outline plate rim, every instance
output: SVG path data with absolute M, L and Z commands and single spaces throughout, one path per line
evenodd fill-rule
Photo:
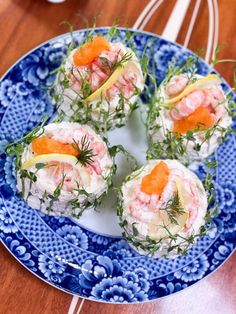
M 170 296 L 174 294 L 175 295 L 182 291 L 187 289 L 198 283 L 214 273 L 235 253 L 236 247 L 234 247 L 228 256 L 209 273 L 202 278 L 198 280 L 193 283 L 188 284 L 185 288 L 175 292 L 154 299 L 150 299 L 142 301 L 130 302 L 129 303 L 111 302 L 98 299 L 92 299 L 91 297 L 83 296 L 77 293 L 73 293 L 65 288 L 58 286 L 57 283 L 53 283 L 44 278 L 32 270 L 27 266 L 15 255 L 0 237 L 0 240 L 3 245 L 12 256 L 26 269 L 32 273 L 32 274 L 51 286 L 72 296 L 76 296 L 80 298 L 95 302 L 107 304 L 123 304 L 121 305 L 143 304 L 157 301 Z M 66 32 L 51 38 L 47 40 L 42 42 L 24 54 L 11 65 L 3 74 L 0 78 L 0 83 L 4 80 L 7 75 L 19 62 L 32 53 L 43 46 L 59 39 L 70 35 L 70 32 Z M 142 34 L 154 37 L 158 39 L 166 41 L 166 42 L 178 47 L 182 50 L 186 51 L 192 54 L 197 55 L 193 51 L 176 42 L 168 40 L 161 36 L 157 34 L 148 31 L 138 30 L 133 29 L 129 27 L 117 27 L 118 29 L 123 31 L 128 30 L 134 33 L 138 34 Z M 102 26 L 100 27 L 94 27 L 78 29 L 73 31 L 73 34 L 84 33 L 90 30 L 107 30 L 112 26 Z M 233 95 L 236 96 L 235 92 L 233 91 L 231 86 L 218 71 L 217 71 L 208 63 L 201 57 L 197 56 L 201 62 L 205 63 L 209 67 L 222 78 L 224 82 L 230 90 Z M 17 230 L 22 234 L 21 230 Z M 15 222 L 13 224 L 17 226 Z

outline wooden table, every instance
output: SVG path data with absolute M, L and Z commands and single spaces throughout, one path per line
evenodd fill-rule
M 63 21 L 68 20 L 78 29 L 84 27 L 83 15 L 91 22 L 94 16 L 98 13 L 97 26 L 104 26 L 111 25 L 118 17 L 120 26 L 140 27 L 147 23 L 143 29 L 175 39 L 179 43 L 184 44 L 194 51 L 198 51 L 207 47 L 206 52 L 210 58 L 217 41 L 217 30 L 219 25 L 219 37 L 218 42 L 223 45 L 218 58 L 231 58 L 236 57 L 235 17 L 236 5 L 236 0 L 218 0 L 218 10 L 216 5 L 217 1 L 195 0 L 175 0 L 153 1 L 154 9 L 150 8 L 149 12 L 154 14 L 148 19 L 142 19 L 141 23 L 137 23 L 141 13 L 150 2 L 146 0 L 69 0 L 61 4 L 51 4 L 43 0 L 1 0 L 0 5 L 0 32 L 1 36 L 0 51 L 1 58 L 0 67 L 1 76 L 17 59 L 42 42 L 67 31 L 66 27 L 59 24 Z M 217 272 L 193 286 L 181 292 L 152 303 L 139 305 L 108 305 L 79 299 L 75 308 L 75 314 L 81 304 L 80 313 L 84 314 L 95 313 L 174 313 L 233 314 L 236 310 L 236 271 L 234 265 L 236 261 L 236 256 L 234 253 Z M 50 286 L 33 275 L 21 266 L 1 244 L 0 249 L 0 277 L 1 281 L 0 294 L 0 313 L 28 313 L 67 313 L 69 309 L 73 307 L 72 296 Z M 216 67 L 229 83 L 233 84 L 233 63 L 223 63 Z M 180 3 L 181 7 L 177 12 L 177 18 L 174 18 L 174 27 L 172 14 Z M 197 19 L 191 33 L 194 15 Z M 184 13 L 184 3 L 187 7 Z M 219 24 L 217 19 L 219 13 Z

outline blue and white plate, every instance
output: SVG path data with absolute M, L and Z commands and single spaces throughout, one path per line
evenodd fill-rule
M 1 157 L 0 166 L 1 177 L 0 182 L 0 237 L 2 242 L 21 264 L 41 279 L 62 290 L 88 299 L 113 303 L 136 303 L 154 300 L 173 293 L 192 285 L 218 268 L 233 251 L 235 244 L 236 172 L 236 144 L 234 135 L 229 136 L 216 152 L 215 157 L 219 163 L 215 183 L 220 214 L 214 221 L 214 228 L 204 237 L 198 240 L 197 244 L 190 249 L 187 256 L 169 260 L 148 258 L 139 255 L 130 248 L 126 241 L 121 238 L 115 212 L 115 201 L 111 193 L 98 211 L 89 210 L 85 212 L 81 220 L 58 217 L 50 217 L 30 208 L 17 196 L 13 159 L 4 154 L 3 149 L 6 143 L 20 137 L 27 131 L 33 128 L 44 114 L 52 116 L 54 112 L 49 93 L 45 87 L 50 85 L 56 77 L 51 73 L 63 59 L 70 36 L 66 34 L 46 42 L 23 57 L 2 77 L 0 93 L 0 121 L 1 125 L 0 146 Z M 194 54 L 180 46 L 149 33 L 134 32 L 134 45 L 140 55 L 146 45 L 146 55 L 155 61 L 157 83 L 164 78 L 170 60 L 175 56 L 178 62 L 182 63 L 187 57 Z M 146 146 L 145 132 L 138 110 L 133 116 L 126 127 L 112 131 L 109 136 L 112 144 L 125 143 L 126 148 L 137 157 L 140 164 L 144 163 Z M 118 161 L 119 167 L 118 180 L 130 171 L 121 157 Z M 199 60 L 198 72 L 203 75 L 212 71 L 211 67 Z M 194 171 L 202 178 L 205 172 L 205 164 L 195 164 Z M 79 43 L 85 38 L 85 30 L 74 32 Z M 125 37 L 125 30 L 121 29 L 117 40 Z M 107 29 L 103 28 L 95 31 L 106 33 Z M 225 92 L 230 88 L 224 83 Z

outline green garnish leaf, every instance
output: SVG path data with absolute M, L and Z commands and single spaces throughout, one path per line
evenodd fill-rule
M 47 164 L 45 163 L 36 163 L 35 166 L 37 170 L 43 169 L 43 168 L 47 167 Z

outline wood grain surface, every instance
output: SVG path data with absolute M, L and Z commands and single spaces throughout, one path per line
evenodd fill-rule
M 63 33 L 69 29 L 60 23 L 67 20 L 74 25 L 75 29 L 85 28 L 84 16 L 91 22 L 97 14 L 97 26 L 104 26 L 111 25 L 118 19 L 120 25 L 132 27 L 141 12 L 147 4 L 148 0 L 68 0 L 61 4 L 51 4 L 44 0 L 0 0 L 0 32 L 1 36 L 0 47 L 1 60 L 0 65 L 0 76 L 4 73 L 10 66 L 26 53 L 44 41 Z M 236 256 L 234 253 L 218 271 L 191 287 L 174 295 L 147 304 L 135 305 L 111 305 L 88 301 L 85 301 L 81 310 L 82 314 L 98 313 L 103 314 L 159 313 L 164 314 L 194 313 L 209 314 L 236 314 L 236 272 L 235 268 Z M 9 313 L 13 314 L 24 313 L 28 314 L 49 313 L 67 313 L 71 302 L 72 296 L 56 289 L 37 278 L 23 267 L 4 247 L 0 244 L 0 314 Z M 222 46 L 219 58 L 236 58 L 235 22 L 236 0 L 218 0 L 219 12 L 219 42 Z M 208 1 L 202 0 L 200 6 L 196 21 L 188 47 L 195 52 L 206 48 L 208 39 L 208 24 L 209 18 Z M 145 30 L 161 34 L 177 0 L 165 0 L 147 24 Z M 177 38 L 178 43 L 183 44 L 185 39 L 193 11 L 197 0 L 192 0 Z M 225 63 L 216 67 L 229 83 L 233 84 L 233 69 L 235 65 L 231 63 Z M 80 299 L 76 307 L 76 312 L 82 299 Z

